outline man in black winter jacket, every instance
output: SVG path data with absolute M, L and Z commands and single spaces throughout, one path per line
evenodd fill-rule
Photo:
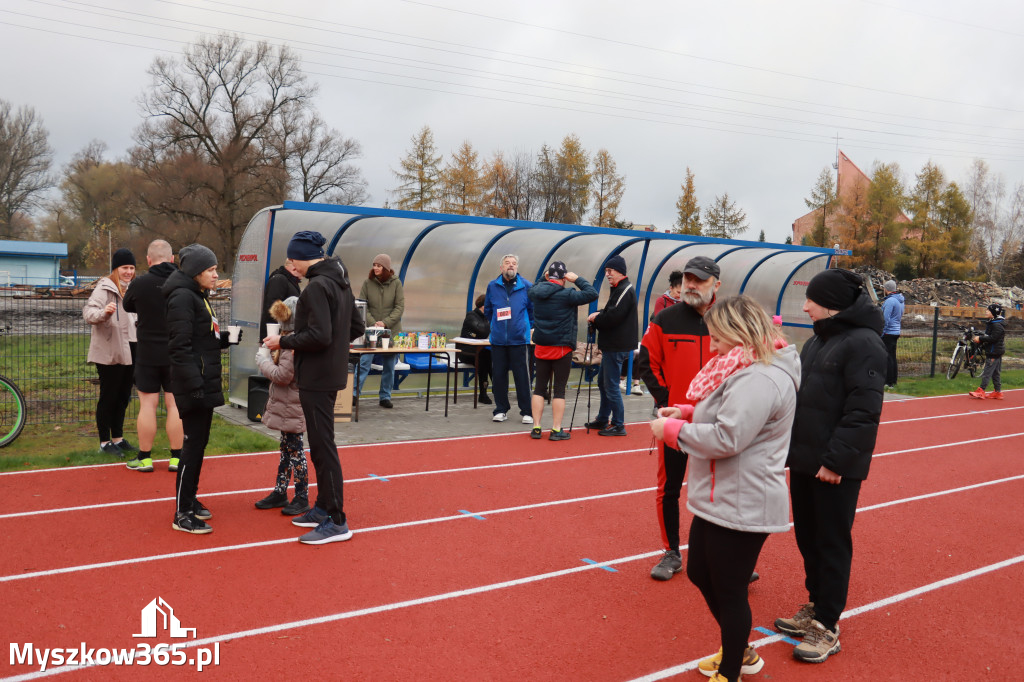
M 269 310 L 275 301 L 283 301 L 292 296 L 297 297 L 302 293 L 299 285 L 301 278 L 297 273 L 290 259 L 270 274 L 264 288 L 263 305 L 261 310 L 259 336 L 260 340 L 267 336 L 266 325 L 276 321 L 271 318 Z
M 611 288 L 608 301 L 602 310 L 588 316 L 588 322 L 598 330 L 598 347 L 603 352 L 598 381 L 601 397 L 597 418 L 586 425 L 588 429 L 597 429 L 600 436 L 624 436 L 624 403 L 619 387 L 620 369 L 631 353 L 636 350 L 638 342 L 637 295 L 627 276 L 625 260 L 620 256 L 614 256 L 606 262 L 605 273 Z
M 147 248 L 148 272 L 135 279 L 123 298 L 124 310 L 137 314 L 137 353 L 134 376 L 140 404 L 137 420 L 139 451 L 134 459 L 126 463 L 128 469 L 143 472 L 153 472 L 152 450 L 157 430 L 157 410 L 161 390 L 163 390 L 166 413 L 165 427 L 170 447 L 169 471 L 177 471 L 180 461 L 183 438 L 182 424 L 171 388 L 168 349 L 169 336 L 166 315 L 166 300 L 162 288 L 170 275 L 178 269 L 173 260 L 171 244 L 163 240 L 154 240 Z
M 967 394 L 974 398 L 1003 400 L 1001 389 L 1001 363 L 1005 350 L 1005 326 L 1004 309 L 1000 304 L 994 303 L 987 306 L 986 315 L 988 319 L 985 331 L 983 335 L 973 337 L 974 343 L 983 343 L 986 354 L 985 364 L 978 389 Z M 994 391 L 990 393 L 985 392 L 990 379 L 993 383 Z
M 293 519 L 292 524 L 315 529 L 298 538 L 303 544 L 323 544 L 348 540 L 352 537 L 343 506 L 343 476 L 335 440 L 334 409 L 338 391 L 347 386 L 349 344 L 364 333 L 365 327 L 357 311 L 346 268 L 338 257 L 326 258 L 322 248 L 326 241 L 319 232 L 301 231 L 293 236 L 287 248 L 287 256 L 293 263 L 298 275 L 309 280 L 296 305 L 294 334 L 286 336 L 268 336 L 263 342 L 269 349 L 285 348 L 294 350 L 297 383 L 306 426 L 311 459 L 316 473 L 318 493 L 315 505 L 310 511 Z
M 808 600 L 794 617 L 775 620 L 776 629 L 803 640 L 793 651 L 798 660 L 819 663 L 840 650 L 838 620 L 846 604 L 852 558 L 852 527 L 862 482 L 867 478 L 881 414 L 888 351 L 881 340 L 883 321 L 881 310 L 870 301 L 859 274 L 832 268 L 816 275 L 808 284 L 804 309 L 813 322 L 814 336 L 805 343 L 801 353 L 801 377 L 788 460 L 794 532 L 803 559 Z

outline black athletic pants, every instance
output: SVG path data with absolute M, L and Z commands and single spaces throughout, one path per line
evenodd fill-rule
M 193 511 L 203 462 L 206 444 L 208 444 L 213 414 L 213 408 L 196 408 L 180 414 L 183 428 L 184 440 L 176 476 L 176 510 L 182 513 Z
M 307 439 L 310 451 L 310 457 L 315 471 L 317 483 L 317 498 L 315 505 L 329 514 L 335 524 L 341 525 L 347 522 L 343 507 L 343 479 L 342 470 L 335 440 L 334 419 L 334 407 L 338 391 L 309 391 L 300 389 L 299 396 L 305 419 Z
M 846 604 L 848 591 L 853 550 L 852 543 L 852 529 L 862 481 L 844 477 L 838 485 L 822 482 L 813 476 L 790 471 L 790 485 L 795 539 L 804 561 L 806 587 L 810 602 L 814 603 L 815 619 L 831 631 L 835 631 L 836 624 Z
M 100 387 L 95 416 L 98 434 L 101 443 L 117 438 L 123 437 L 123 427 L 126 411 L 130 401 L 134 375 L 134 365 L 112 365 L 96 364 Z
M 889 386 L 893 386 L 897 384 L 898 378 L 898 370 L 897 347 L 900 335 L 896 334 L 882 334 L 882 340 L 887 350 L 887 360 L 885 384 Z
M 768 534 L 734 530 L 717 525 L 695 515 L 690 528 L 687 562 L 687 574 L 692 583 L 700 590 L 721 631 L 722 659 L 718 673 L 730 681 L 738 680 L 743 657 L 752 625 L 752 617 L 748 596 L 748 585 L 759 555 Z
M 663 443 L 661 449 L 658 473 L 658 485 L 656 495 L 656 504 L 659 524 L 661 528 L 663 544 L 666 550 L 679 550 L 679 518 L 680 512 L 679 503 L 688 457 L 687 453 L 672 448 Z

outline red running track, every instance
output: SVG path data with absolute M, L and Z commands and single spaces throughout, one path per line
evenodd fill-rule
M 0 475 L 0 607 L 5 637 L 21 657 L 28 645 L 45 648 L 127 649 L 163 641 L 185 642 L 185 659 L 217 646 L 220 660 L 202 674 L 215 679 L 284 678 L 298 674 L 348 680 L 569 680 L 702 679 L 695 662 L 717 649 L 717 629 L 696 589 L 681 575 L 664 584 L 647 575 L 660 552 L 653 500 L 656 460 L 648 454 L 650 431 L 638 423 L 627 438 L 600 438 L 577 430 L 568 442 L 533 441 L 523 434 L 341 448 L 347 509 L 355 537 L 346 543 L 309 548 L 294 541 L 303 532 L 278 513 L 251 507 L 273 481 L 277 453 L 209 458 L 204 467 L 200 496 L 213 511 L 214 534 L 194 537 L 171 530 L 173 475 L 161 470 L 145 476 L 116 465 Z M 804 599 L 800 558 L 791 533 L 773 535 L 764 546 L 751 596 L 756 630 L 750 634 L 767 665 L 747 680 L 858 680 L 896 674 L 910 680 L 1013 679 L 1023 649 L 1024 465 L 1024 392 L 1014 391 L 1001 403 L 954 397 L 886 403 L 872 472 L 861 493 L 849 603 L 841 624 L 843 651 L 819 667 L 795 662 L 788 644 L 770 630 L 775 617 L 792 614 Z M 173 679 L 197 674 L 191 666 L 158 665 L 52 669 L 15 662 L 9 649 L 0 676 L 27 679 L 63 672 L 68 679 Z M 142 609 L 158 596 L 172 607 L 182 626 L 197 630 L 186 638 L 139 638 Z M 690 513 L 682 511 L 684 539 Z

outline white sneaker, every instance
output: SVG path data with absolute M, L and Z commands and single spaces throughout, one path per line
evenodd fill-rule
M 634 381 L 632 389 L 632 395 L 643 395 L 643 391 L 639 381 Z
M 627 386 L 626 381 L 627 380 L 623 379 L 620 382 L 620 390 L 625 391 L 627 391 Z
M 506 413 L 496 413 L 492 418 L 492 422 L 502 422 L 507 421 L 508 418 Z
M 531 415 L 524 415 L 522 418 L 522 423 L 525 424 L 532 424 L 535 422 L 534 421 Z

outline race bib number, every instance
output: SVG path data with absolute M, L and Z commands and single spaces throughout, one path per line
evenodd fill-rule
M 512 315 L 511 307 L 505 307 L 496 309 L 496 319 L 499 321 L 506 320 L 510 320 Z

